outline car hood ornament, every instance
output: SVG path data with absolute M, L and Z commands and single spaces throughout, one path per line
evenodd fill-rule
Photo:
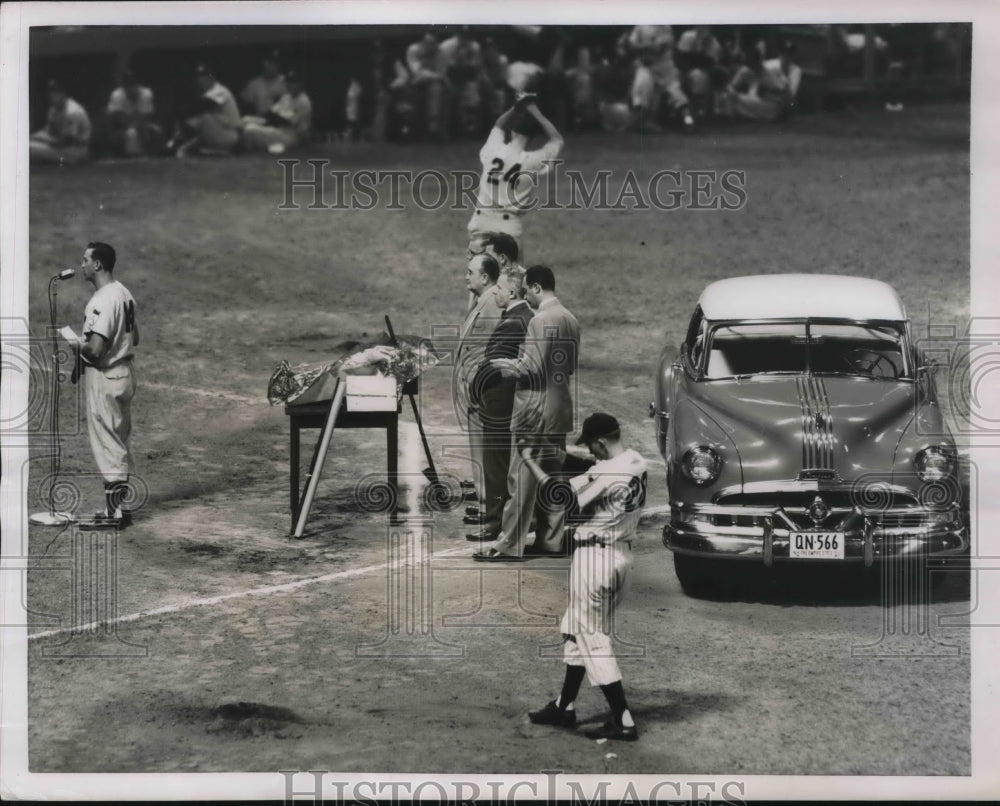
M 813 502 L 809 505 L 807 512 L 810 518 L 816 526 L 819 526 L 822 522 L 826 520 L 830 513 L 830 508 L 818 494 Z

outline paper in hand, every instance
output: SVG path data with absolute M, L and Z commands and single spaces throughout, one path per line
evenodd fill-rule
M 66 325 L 61 328 L 59 332 L 64 339 L 71 342 L 78 342 L 82 343 L 82 338 L 76 334 L 72 327 Z

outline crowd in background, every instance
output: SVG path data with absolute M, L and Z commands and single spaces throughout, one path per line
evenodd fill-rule
M 223 155 L 247 152 L 282 153 L 318 139 L 410 141 L 481 137 L 519 92 L 537 93 L 540 107 L 563 131 L 654 132 L 673 127 L 689 130 L 714 122 L 736 120 L 777 121 L 797 112 L 804 73 L 794 41 L 761 34 L 760 27 L 643 25 L 623 28 L 515 26 L 501 44 L 493 30 L 465 26 L 440 34 L 430 29 L 408 44 L 374 41 L 367 58 L 351 62 L 337 109 L 322 116 L 332 128 L 313 131 L 314 105 L 306 87 L 319 89 L 326 75 L 300 75 L 277 51 L 268 51 L 258 73 L 233 89 L 224 85 L 207 64 L 176 65 L 185 88 L 165 114 L 142 77 L 123 69 L 103 108 L 87 110 L 73 99 L 59 80 L 49 80 L 46 124 L 31 136 L 30 151 L 33 162 L 75 163 L 92 157 L 154 155 Z M 929 44 L 916 53 L 912 40 L 884 26 L 869 44 L 865 34 L 844 27 L 824 26 L 829 44 L 824 63 L 849 69 L 862 58 L 873 58 L 887 111 L 901 110 L 903 81 L 917 60 L 959 61 L 956 42 L 947 24 L 930 29 Z

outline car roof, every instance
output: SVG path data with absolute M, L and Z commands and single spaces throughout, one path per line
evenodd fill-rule
M 828 317 L 855 320 L 880 320 L 902 321 L 907 318 L 904 305 L 893 288 L 884 282 L 867 278 L 838 275 L 793 273 L 758 275 L 728 278 L 712 283 L 702 293 L 698 303 L 708 320 L 810 318 Z

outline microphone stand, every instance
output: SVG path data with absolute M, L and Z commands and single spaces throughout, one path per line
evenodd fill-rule
M 48 495 L 49 511 L 32 514 L 29 518 L 30 523 L 43 526 L 65 526 L 77 521 L 72 513 L 57 512 L 55 508 L 55 488 L 60 465 L 59 416 L 59 349 L 56 335 L 57 309 L 56 303 L 57 297 L 56 286 L 60 278 L 58 274 L 49 280 L 48 295 L 50 314 L 50 330 L 52 345 L 52 368 L 50 420 L 50 431 L 53 441 L 53 449 L 51 454 L 50 475 L 51 480 Z

